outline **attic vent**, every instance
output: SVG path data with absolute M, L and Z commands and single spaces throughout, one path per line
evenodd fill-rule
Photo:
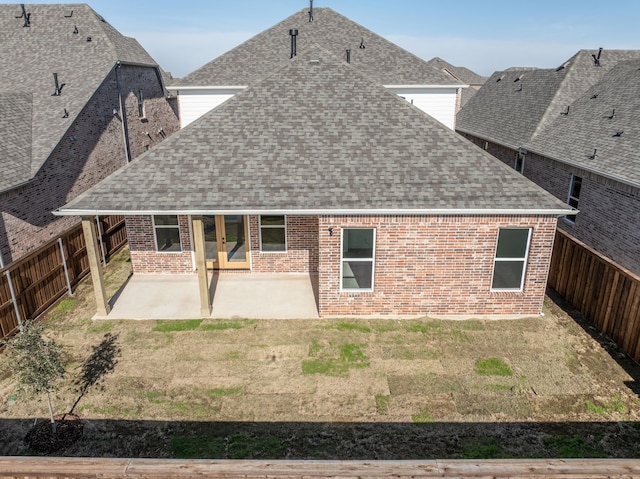
M 615 107 L 612 111 L 611 115 L 606 118 L 610 119 L 613 119 L 615 116 Z
M 24 23 L 23 27 L 30 27 L 30 16 L 31 14 L 26 12 L 25 5 L 21 3 L 21 8 L 22 12 L 20 16 L 16 17 L 17 19 L 24 18 Z
M 309 23 L 311 23 L 314 21 L 313 14 L 313 0 L 310 0 L 310 9 L 308 13 L 309 15 Z
M 521 83 L 520 82 L 519 87 L 516 91 L 515 89 L 516 92 L 521 92 L 523 89 L 523 84 Z
M 570 106 L 567 106 L 567 107 L 566 111 L 561 112 L 561 115 L 568 115 L 570 110 Z
M 73 15 L 73 11 L 72 9 L 69 13 L 64 15 L 65 18 L 71 18 Z
M 317 57 L 310 57 L 309 59 L 309 63 L 312 64 L 318 64 L 320 63 L 320 59 Z
M 598 94 L 595 94 L 591 96 L 591 99 L 596 99 L 598 98 Z
M 76 27 L 78 26 L 74 26 L 74 29 L 73 34 L 78 34 L 79 32 L 78 28 Z
M 594 148 L 594 151 L 592 155 L 588 156 L 588 158 L 592 160 L 596 158 L 597 156 L 597 148 Z
M 569 61 L 568 61 L 557 67 L 555 71 L 557 72 L 562 70 L 566 68 L 566 67 L 569 63 Z
M 57 73 L 53 73 L 54 80 L 55 86 L 55 90 L 52 96 L 60 96 L 62 90 L 65 85 L 64 83 L 60 84 L 58 80 L 58 75 Z
M 518 76 L 514 81 L 514 83 L 518 82 L 519 81 L 523 78 L 524 74 L 522 74 Z
M 86 38 L 86 42 L 90 42 L 92 41 L 92 37 L 91 36 L 87 36 Z
M 623 131 L 621 130 L 619 131 L 618 131 L 612 136 L 615 137 L 621 137 L 623 133 Z
M 505 76 L 504 74 L 500 76 L 496 81 L 496 83 L 497 83 L 503 80 Z
M 366 47 L 364 43 L 364 39 L 362 37 L 359 47 L 359 49 L 365 49 Z
M 289 34 L 291 37 L 291 50 L 290 59 L 291 59 L 296 56 L 297 45 L 296 44 L 296 39 L 298 34 L 298 30 L 296 29 L 291 29 L 289 30 Z
M 63 118 L 68 118 L 69 116 L 69 114 L 66 108 L 64 108 L 64 113 L 62 117 Z
M 592 54 L 592 56 L 594 60 L 594 65 L 596 66 L 600 66 L 600 60 L 603 49 L 604 48 L 600 47 L 596 56 L 596 54 Z

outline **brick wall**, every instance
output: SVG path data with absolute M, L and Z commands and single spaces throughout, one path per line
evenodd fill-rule
M 112 71 L 77 117 L 36 176 L 29 184 L 0 194 L 0 210 L 2 214 L 0 225 L 0 247 L 5 263 L 14 261 L 79 223 L 79 219 L 72 217 L 54 217 L 51 212 L 66 203 L 116 170 L 126 164 L 121 115 L 113 116 L 113 109 L 119 107 L 115 72 Z M 163 137 L 157 131 L 162 128 L 166 137 L 179 129 L 179 122 L 176 114 L 166 99 L 154 69 L 150 68 L 122 65 L 118 73 L 125 104 L 132 159 L 145 150 L 146 145 L 157 144 Z M 135 95 L 140 89 L 144 91 L 146 120 L 138 118 L 138 102 Z M 69 140 L 71 136 L 78 138 L 74 143 Z
M 583 178 L 578 208 L 580 212 L 575 219 L 575 224 L 563 219 L 558 222 L 558 227 L 569 233 L 610 259 L 635 273 L 640 275 L 640 190 L 569 165 L 532 153 L 527 153 L 523 175 L 545 189 L 562 201 L 567 201 L 572 173 Z M 507 147 L 489 142 L 487 151 L 513 168 L 516 151 Z M 473 136 L 460 133 L 466 138 L 482 148 L 484 140 Z
M 250 216 L 249 221 L 251 244 L 252 270 L 258 272 L 309 272 L 316 273 L 318 269 L 318 216 L 304 216 L 288 215 L 286 219 L 287 245 L 287 253 L 264 253 L 260 251 L 260 239 L 259 216 Z
M 322 216 L 319 220 L 319 308 L 321 316 L 389 314 L 394 315 L 451 314 L 477 315 L 492 314 L 537 314 L 541 311 L 557 221 L 555 217 L 488 217 L 440 216 L 432 217 L 402 216 L 358 217 L 348 216 Z M 376 228 L 375 281 L 373 292 L 341 292 L 340 263 L 341 229 L 348 227 Z M 531 245 L 523 292 L 491 292 L 494 254 L 500 227 L 533 227 Z M 335 228 L 333 237 L 326 232 L 329 227 Z
M 125 216 L 133 272 L 140 274 L 194 274 L 194 264 L 191 241 L 191 232 L 188 216 L 179 216 L 180 237 L 182 252 L 157 252 L 153 227 L 153 221 L 151 216 Z

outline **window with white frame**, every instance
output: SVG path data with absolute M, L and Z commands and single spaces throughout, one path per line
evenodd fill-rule
M 525 165 L 526 154 L 522 151 L 518 151 L 515 158 L 514 165 L 514 169 L 520 173 L 523 174 Z
M 260 218 L 260 247 L 262 252 L 287 252 L 286 231 L 286 217 L 282 215 L 262 215 Z
M 355 228 L 344 228 L 342 232 L 341 263 L 341 289 L 352 291 L 372 291 L 374 283 L 375 234 L 375 229 Z
M 180 232 L 178 219 L 178 215 L 155 215 L 153 218 L 156 246 L 156 250 L 159 252 L 178 252 L 182 251 L 180 240 Z
M 570 185 L 567 202 L 570 206 L 576 209 L 578 208 L 582 182 L 582 177 L 576 175 L 572 175 L 571 178 Z M 571 223 L 575 223 L 576 215 L 568 215 L 564 218 Z
M 494 269 L 492 285 L 492 290 L 497 291 L 522 291 L 523 287 L 528 256 L 531 234 L 532 230 L 529 228 L 500 228 L 498 238 L 494 262 Z
M 145 107 L 143 91 L 140 89 L 138 92 L 137 98 L 138 104 L 138 109 L 139 117 L 143 119 L 146 117 L 145 114 Z

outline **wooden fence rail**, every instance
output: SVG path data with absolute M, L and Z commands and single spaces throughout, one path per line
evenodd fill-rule
M 557 230 L 550 270 L 548 284 L 572 305 L 580 311 L 604 333 L 618 344 L 622 350 L 637 362 L 640 362 L 640 277 L 618 265 L 565 232 Z
M 0 457 L 0 479 L 18 479 L 45 478 L 49 479 L 94 478 L 129 479 L 231 478 L 256 479 L 262 478 L 279 479 L 328 478 L 341 479 L 363 477 L 374 479 L 429 478 L 464 478 L 469 477 L 480 478 L 543 478 L 602 479 L 640 477 L 640 461 L 627 459 L 565 459 L 447 460 L 381 461 L 313 461 L 309 460 L 287 461 L 252 460 L 186 460 L 28 457 Z
M 34 319 L 42 313 L 66 293 L 71 293 L 74 286 L 90 272 L 82 226 L 78 225 L 25 257 L 0 269 L 0 339 L 13 335 L 17 332 L 22 321 Z M 100 251 L 104 262 L 127 243 L 125 223 L 122 216 L 96 217 L 95 225 L 99 240 Z

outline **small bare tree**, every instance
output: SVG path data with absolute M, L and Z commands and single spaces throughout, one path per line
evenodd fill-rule
M 101 382 L 107 374 L 113 371 L 121 353 L 121 349 L 117 343 L 118 335 L 114 335 L 110 333 L 106 333 L 101 341 L 98 345 L 92 346 L 92 354 L 82 363 L 80 373 L 74 382 L 74 384 L 79 395 L 67 414 L 71 415 L 80 401 L 92 386 L 102 386 Z
M 51 394 L 58 389 L 57 381 L 65 375 L 65 369 L 62 359 L 62 347 L 53 340 L 46 340 L 43 336 L 44 326 L 27 321 L 23 326 L 20 333 L 7 342 L 7 349 L 10 354 L 10 365 L 12 372 L 18 383 L 19 391 L 24 392 L 34 397 L 42 393 L 46 394 L 50 415 L 52 431 L 56 433 L 56 427 L 51 399 Z

